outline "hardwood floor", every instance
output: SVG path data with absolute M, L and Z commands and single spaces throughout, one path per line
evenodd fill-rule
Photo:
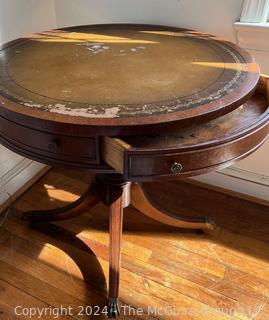
M 232 197 L 185 182 L 174 181 L 146 184 L 147 193 L 163 206 L 185 214 L 206 215 L 216 221 L 220 228 L 210 233 L 182 230 L 162 225 L 144 216 L 131 207 L 124 210 L 124 231 L 120 296 L 123 307 L 120 319 L 198 319 L 202 320 L 239 319 L 249 319 L 264 320 L 269 319 L 269 224 L 269 207 Z M 72 220 L 50 224 L 45 224 L 37 229 L 31 229 L 19 219 L 23 211 L 59 207 L 75 200 L 85 190 L 90 176 L 82 172 L 68 171 L 61 169 L 53 169 L 48 173 L 14 203 L 0 230 L 0 319 L 30 319 L 26 313 L 32 307 L 32 312 L 43 311 L 41 319 L 89 319 L 93 318 L 106 319 L 104 315 L 87 317 L 78 315 L 78 306 L 104 306 L 106 302 L 108 271 L 108 210 L 101 204 L 87 214 Z M 56 317 L 61 307 L 69 308 L 69 313 Z M 24 307 L 15 309 L 20 313 L 24 311 L 26 315 L 16 316 L 13 309 L 17 306 Z M 130 306 L 136 309 L 135 316 Z M 38 319 L 37 313 L 32 319 Z

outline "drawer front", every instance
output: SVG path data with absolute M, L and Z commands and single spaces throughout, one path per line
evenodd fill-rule
M 41 159 L 48 157 L 50 159 L 56 159 L 61 161 L 85 163 L 86 164 L 98 164 L 99 162 L 98 139 L 94 137 L 87 138 L 83 137 L 67 136 L 47 133 L 42 131 L 39 131 L 22 126 L 0 117 L 0 130 L 1 138 L 4 142 L 6 140 L 10 145 L 14 145 L 14 149 L 18 148 L 33 156 L 33 158 L 38 159 L 39 154 Z
M 187 174 L 185 173 L 198 171 L 200 169 L 204 169 L 202 157 L 204 157 L 204 153 L 198 153 L 190 155 L 182 154 L 176 154 L 160 155 L 131 155 L 127 161 L 126 170 L 129 179 L 133 180 L 147 178 L 147 177 L 164 176 L 173 176 Z M 211 159 L 212 161 L 206 162 L 206 166 L 212 166 L 216 165 L 217 159 Z
M 261 77 L 257 90 L 251 99 L 239 108 L 229 113 L 224 116 L 206 123 L 198 123 L 188 127 L 179 127 L 170 132 L 153 134 L 114 138 L 112 137 L 105 137 L 101 139 L 101 155 L 105 162 L 115 169 L 123 174 L 127 180 L 134 181 L 141 181 L 152 180 L 163 177 L 194 176 L 224 168 L 255 151 L 267 138 L 269 134 L 269 78 L 265 77 Z
M 146 148 L 137 149 L 118 138 L 104 137 L 101 141 L 101 156 L 104 161 L 116 170 L 124 175 L 127 180 L 132 181 L 145 181 L 163 177 L 194 176 L 227 167 L 237 160 L 246 156 L 257 149 L 267 138 L 269 131 L 269 121 L 266 121 L 254 131 L 230 141 L 211 146 L 193 148 L 182 150 L 180 145 L 172 150 L 170 149 L 160 148 L 160 150 L 150 150 Z
M 183 152 L 165 153 L 163 149 L 161 153 L 145 152 L 131 152 L 127 151 L 125 154 L 125 160 L 124 173 L 127 179 L 136 181 L 143 180 L 151 180 L 151 178 L 165 176 L 194 176 L 226 167 L 233 163 L 235 161 L 246 156 L 257 149 L 267 138 L 269 129 L 269 125 L 268 124 L 260 130 L 248 136 L 242 138 L 236 141 L 208 148 L 193 151 Z

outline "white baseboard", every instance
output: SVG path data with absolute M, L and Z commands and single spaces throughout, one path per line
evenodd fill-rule
M 226 189 L 228 191 L 232 191 L 239 194 L 245 195 L 249 197 L 255 201 L 255 198 L 258 202 L 260 201 L 265 204 L 269 206 L 269 177 L 258 174 L 245 170 L 234 167 L 230 167 L 221 171 L 208 174 L 192 178 L 193 179 L 200 182 L 205 183 L 209 185 L 216 186 L 222 189 Z
M 1 159 L 3 155 L 3 161 L 4 171 L 1 172 L 0 183 L 0 212 L 7 208 L 10 204 L 10 203 L 16 199 L 44 174 L 45 172 L 49 170 L 48 166 L 33 161 L 19 156 L 1 147 Z

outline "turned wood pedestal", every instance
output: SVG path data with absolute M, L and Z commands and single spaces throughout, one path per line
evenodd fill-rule
M 0 47 L 0 140 L 3 145 L 17 153 L 29 158 L 49 165 L 90 171 L 96 175 L 87 192 L 77 201 L 64 208 L 48 211 L 35 211 L 26 213 L 24 219 L 29 220 L 32 227 L 43 222 L 63 220 L 75 217 L 91 209 L 101 201 L 109 208 L 110 228 L 110 260 L 108 317 L 116 317 L 119 313 L 118 301 L 123 209 L 130 204 L 145 215 L 162 223 L 181 228 L 202 229 L 214 229 L 215 224 L 211 219 L 180 216 L 158 207 L 144 192 L 142 182 L 169 179 L 194 176 L 223 168 L 248 155 L 264 143 L 269 133 L 269 78 L 259 75 L 259 66 L 247 52 L 231 43 L 207 34 L 171 27 L 143 25 L 116 25 L 83 26 L 47 31 L 10 42 Z
M 46 211 L 33 211 L 25 214 L 23 219 L 30 222 L 32 228 L 43 222 L 49 222 L 67 220 L 78 216 L 90 210 L 100 202 L 104 203 L 109 209 L 109 232 L 110 236 L 109 255 L 109 289 L 108 312 L 108 317 L 115 317 L 119 315 L 118 299 L 119 293 L 120 273 L 121 245 L 123 218 L 123 209 L 131 205 L 144 214 L 162 223 L 180 228 L 199 229 L 208 229 L 212 230 L 216 227 L 214 221 L 206 218 L 195 218 L 180 216 L 170 212 L 166 212 L 159 208 L 148 198 L 143 189 L 142 184 L 126 182 L 121 174 L 97 174 L 94 178 L 87 192 L 75 202 L 65 207 L 58 209 Z

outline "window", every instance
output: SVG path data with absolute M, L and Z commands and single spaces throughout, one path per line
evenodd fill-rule
M 243 9 L 241 17 L 240 22 L 245 23 L 262 23 L 260 24 L 266 23 L 269 19 L 269 0 L 245 0 L 244 2 Z

